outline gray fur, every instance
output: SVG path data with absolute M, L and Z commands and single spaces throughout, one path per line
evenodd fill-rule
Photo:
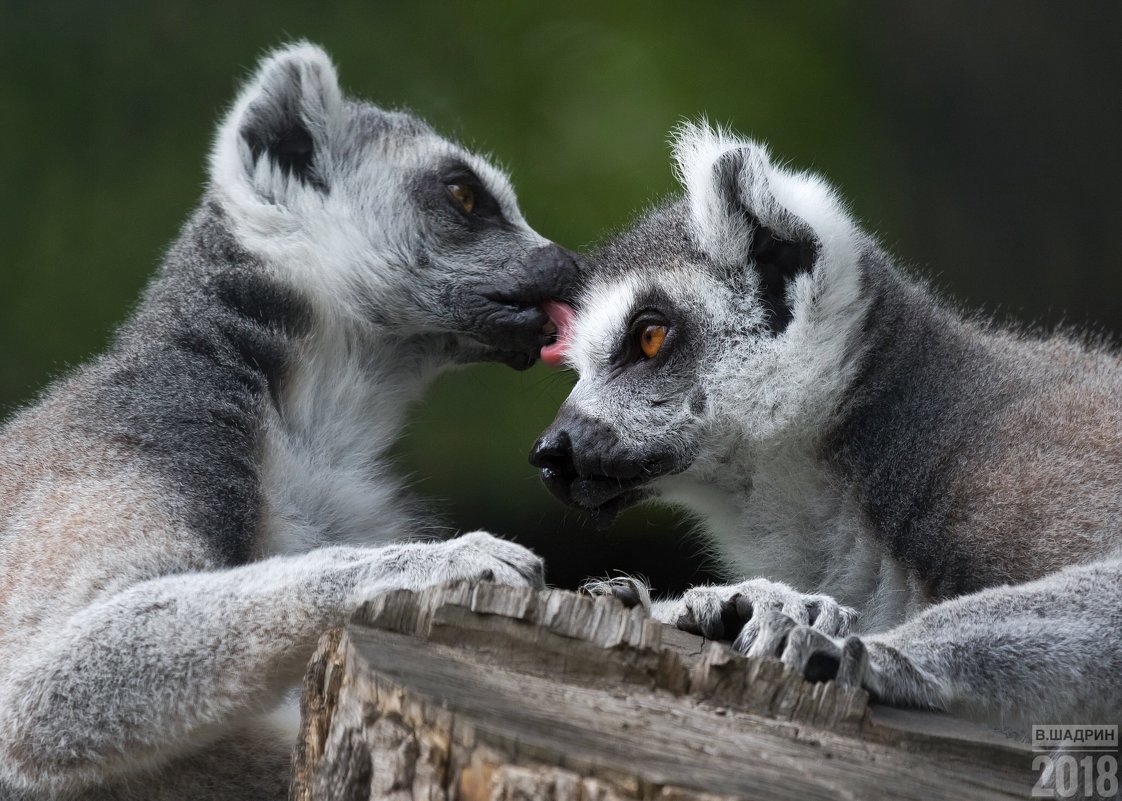
M 532 456 L 559 497 L 607 518 L 637 499 L 659 498 L 694 511 L 730 577 L 759 576 L 722 586 L 694 588 L 681 598 L 648 603 L 655 616 L 757 655 L 777 657 L 809 677 L 860 685 L 888 703 L 948 710 L 1027 736 L 1031 723 L 1122 723 L 1122 362 L 1116 352 L 1067 335 L 1027 334 L 961 315 L 893 265 L 886 253 L 854 224 L 832 191 L 815 177 L 773 165 L 762 146 L 702 127 L 687 127 L 678 138 L 678 165 L 687 193 L 655 209 L 593 256 L 566 356 L 581 378 Z M 632 320 L 653 308 L 671 329 L 662 350 L 649 360 L 635 350 Z M 627 598 L 647 596 L 624 578 Z
M 445 367 L 486 359 L 527 367 L 543 345 L 541 299 L 565 295 L 576 276 L 573 259 L 525 225 L 506 176 L 479 157 L 441 138 L 419 119 L 342 97 L 327 55 L 310 45 L 294 45 L 267 57 L 218 131 L 207 193 L 107 352 L 56 383 L 0 433 L 0 799 L 281 799 L 286 793 L 294 732 L 283 703 L 321 633 L 378 593 L 454 579 L 542 585 L 543 563 L 529 550 L 479 531 L 445 542 L 411 542 L 430 527 L 388 471 L 386 452 L 401 429 L 405 411 L 431 377 Z M 470 212 L 453 201 L 447 183 L 472 185 L 477 203 Z

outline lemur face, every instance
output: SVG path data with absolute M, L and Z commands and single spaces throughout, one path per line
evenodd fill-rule
M 508 177 L 485 159 L 441 137 L 419 118 L 343 97 L 330 59 L 318 48 L 297 45 L 269 58 L 235 105 L 219 135 L 213 158 L 213 188 L 233 216 L 241 238 L 308 295 L 321 313 L 373 324 L 398 336 L 450 335 L 451 358 L 462 360 L 491 359 L 528 367 L 550 337 L 541 330 L 549 319 L 539 306 L 545 299 L 570 296 L 578 273 L 574 256 L 535 232 L 523 219 Z
M 738 478 L 750 481 L 753 455 L 770 440 L 793 435 L 827 413 L 844 375 L 854 329 L 865 307 L 856 265 L 857 240 L 847 216 L 834 214 L 837 202 L 818 180 L 771 166 L 761 147 L 701 128 L 687 128 L 678 142 L 678 164 L 686 196 L 661 206 L 586 261 L 587 275 L 577 298 L 575 318 L 562 336 L 565 361 L 579 374 L 578 384 L 530 455 L 548 487 L 564 501 L 590 511 L 605 523 L 628 504 L 663 494 L 686 481 L 718 483 L 734 459 Z
M 535 446 L 531 459 L 551 491 L 564 501 L 593 512 L 606 524 L 624 507 L 650 496 L 658 479 L 688 470 L 701 449 L 708 402 L 704 373 L 716 332 L 713 323 L 724 293 L 703 269 L 683 233 L 679 202 L 656 212 L 627 234 L 589 260 L 590 279 L 579 295 L 576 316 L 564 337 L 565 360 L 578 371 L 580 379 L 551 426 Z

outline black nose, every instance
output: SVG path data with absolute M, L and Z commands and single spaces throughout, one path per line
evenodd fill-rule
M 575 475 L 572 444 L 569 434 L 564 430 L 549 430 L 535 443 L 529 458 L 530 463 L 544 472 L 549 471 L 559 477 Z
M 571 299 L 580 276 L 581 266 L 579 255 L 553 242 L 534 251 L 528 260 L 528 270 L 534 277 L 534 281 L 543 298 L 552 298 Z
M 564 503 L 572 503 L 572 486 L 577 477 L 571 438 L 568 432 L 562 429 L 550 429 L 535 443 L 529 458 L 531 464 L 539 468 L 542 482 L 551 493 Z

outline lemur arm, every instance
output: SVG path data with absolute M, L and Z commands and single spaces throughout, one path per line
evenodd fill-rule
M 942 710 L 1028 735 L 1032 723 L 1122 724 L 1122 638 L 1122 560 L 1113 559 L 1069 568 L 1030 583 L 992 588 L 932 606 L 908 621 L 881 633 L 845 636 L 857 613 L 823 596 L 805 595 L 779 583 L 756 579 L 730 585 L 695 587 L 678 599 L 652 602 L 644 582 L 627 577 L 586 584 L 593 594 L 613 594 L 629 605 L 642 604 L 658 619 L 709 638 L 732 641 L 733 648 L 750 656 L 778 658 L 813 681 L 831 680 L 866 689 L 878 700 L 893 705 Z
M 932 606 L 907 622 L 882 633 L 842 639 L 827 637 L 811 628 L 770 621 L 750 652 L 779 654 L 786 665 L 816 679 L 835 677 L 839 682 L 860 685 L 881 700 L 894 705 L 932 707 L 993 725 L 1024 730 L 1033 723 L 1122 724 L 1122 638 L 1122 560 L 1113 559 L 1069 568 L 1030 583 L 992 588 Z M 1031 709 L 1032 720 L 1023 717 Z
M 393 588 L 414 588 L 445 580 L 482 578 L 517 584 L 543 582 L 541 561 L 523 547 L 477 532 L 445 543 L 395 545 L 374 549 L 328 548 L 293 557 L 279 557 L 231 569 L 167 576 L 143 582 L 97 602 L 73 616 L 61 630 L 44 631 L 26 647 L 26 655 L 0 683 L 0 785 L 57 794 L 151 768 L 214 741 L 252 714 L 271 708 L 298 677 L 322 630 L 341 621 L 362 601 Z

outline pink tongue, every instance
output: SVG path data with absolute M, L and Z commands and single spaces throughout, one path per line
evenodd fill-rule
M 572 330 L 572 322 L 576 314 L 571 306 L 561 301 L 550 300 L 543 303 L 541 307 L 546 313 L 557 328 L 556 340 L 551 344 L 543 347 L 540 354 L 542 362 L 551 367 L 558 367 L 563 364 L 565 352 L 569 344 Z

